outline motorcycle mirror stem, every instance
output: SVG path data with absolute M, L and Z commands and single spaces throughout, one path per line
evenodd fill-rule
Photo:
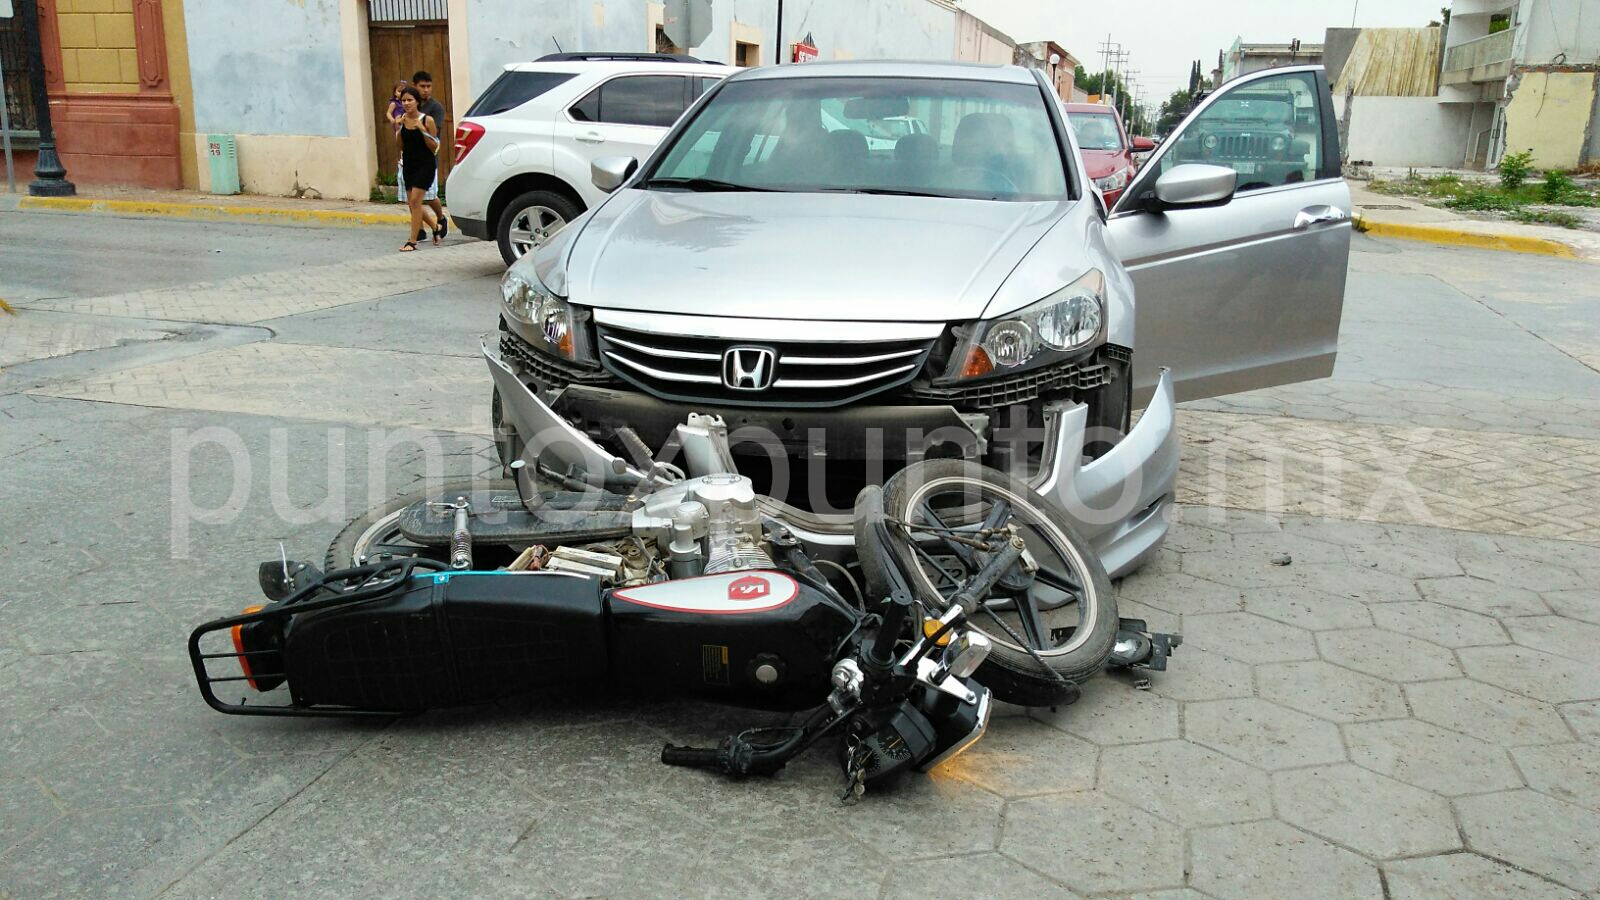
M 864 660 L 870 668 L 880 673 L 890 670 L 896 662 L 894 654 L 895 646 L 908 625 L 914 601 L 904 592 L 897 590 L 884 603 L 881 626 L 865 648 Z

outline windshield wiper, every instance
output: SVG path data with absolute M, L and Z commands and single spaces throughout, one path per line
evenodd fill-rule
M 771 192 L 777 189 L 754 186 L 701 177 L 690 178 L 653 178 L 646 183 L 645 187 L 672 187 L 694 192 L 742 191 L 761 192 Z
M 864 188 L 822 188 L 819 192 L 830 193 L 842 193 L 922 197 L 949 198 L 948 195 L 938 193 L 905 189 L 866 187 Z

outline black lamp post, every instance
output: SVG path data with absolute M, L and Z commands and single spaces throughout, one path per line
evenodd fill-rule
M 29 75 L 39 134 L 39 149 L 34 173 L 36 177 L 27 190 L 34 196 L 70 196 L 76 193 L 75 185 L 66 179 L 66 171 L 57 155 L 50 114 L 50 108 L 43 64 L 42 45 L 36 0 L 17 0 L 16 10 L 20 15 L 23 38 L 27 53 L 26 64 Z

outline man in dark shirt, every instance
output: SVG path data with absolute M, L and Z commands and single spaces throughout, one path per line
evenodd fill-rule
M 433 95 L 433 81 L 430 73 L 426 71 L 417 71 L 412 78 L 412 84 L 421 95 L 422 101 L 418 106 L 418 112 L 434 119 L 440 141 L 441 154 L 446 146 L 451 148 L 453 136 L 447 131 L 446 112 L 444 107 Z M 449 224 L 447 214 L 438 197 L 438 170 L 436 165 L 434 184 L 425 194 L 424 201 L 432 210 L 439 224 L 439 233 L 441 237 L 449 233 Z

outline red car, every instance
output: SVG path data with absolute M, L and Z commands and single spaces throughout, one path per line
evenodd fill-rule
M 1155 143 L 1148 138 L 1136 137 L 1129 139 L 1119 115 L 1113 106 L 1071 103 L 1063 106 L 1079 145 L 1087 173 L 1102 193 L 1108 207 L 1116 202 L 1139 167 L 1133 153 L 1146 153 L 1154 149 Z

